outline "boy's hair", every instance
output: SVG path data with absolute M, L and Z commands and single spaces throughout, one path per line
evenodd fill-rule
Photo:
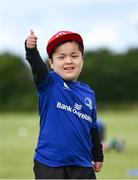
M 53 57 L 53 53 L 55 53 L 57 48 L 65 43 L 70 42 L 76 42 L 78 45 L 78 47 L 80 51 L 82 54 L 83 57 L 84 53 L 84 46 L 83 46 L 79 43 L 75 41 L 63 41 L 61 42 L 54 47 L 49 55 L 49 59 L 52 59 Z
M 65 42 L 63 43 L 67 42 L 74 41 L 78 43 L 80 45 L 79 48 L 82 49 L 81 52 L 83 52 L 84 48 L 83 41 L 82 37 L 77 33 L 76 33 L 69 31 L 60 31 L 58 32 L 54 35 L 52 36 L 48 42 L 47 47 L 46 46 L 47 53 L 49 57 L 50 58 L 53 53 L 53 48 L 54 50 L 56 46 L 57 48 L 57 44 L 59 46 L 60 43 Z

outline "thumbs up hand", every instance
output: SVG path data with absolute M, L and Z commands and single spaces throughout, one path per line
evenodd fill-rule
M 33 30 L 30 30 L 30 34 L 27 38 L 26 43 L 26 47 L 30 49 L 32 49 L 36 47 L 37 45 L 37 37 L 35 35 Z

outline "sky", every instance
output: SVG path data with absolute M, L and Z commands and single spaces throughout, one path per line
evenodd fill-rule
M 25 56 L 24 43 L 25 40 L 30 33 L 30 29 L 32 29 L 38 38 L 38 44 L 37 46 L 42 57 L 46 57 L 46 45 L 51 36 L 57 32 L 61 30 L 67 30 L 79 33 L 83 37 L 85 48 L 85 50 L 94 50 L 100 48 L 107 48 L 113 51 L 118 52 L 126 51 L 129 48 L 134 47 L 138 47 L 138 0 L 0 0 L 0 53 L 7 51 L 20 55 L 24 57 Z

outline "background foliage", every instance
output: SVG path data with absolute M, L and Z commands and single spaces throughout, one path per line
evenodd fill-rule
M 97 104 L 105 104 L 103 105 L 114 103 L 129 103 L 127 104 L 136 103 L 138 100 L 138 55 L 138 48 L 132 48 L 123 53 L 114 53 L 106 49 L 99 49 L 95 51 L 90 51 L 85 53 L 85 58 L 84 68 L 79 80 L 87 83 L 96 91 Z M 5 52 L 5 53 L 0 54 L 0 111 L 32 111 L 37 110 L 37 95 L 35 90 L 31 72 L 30 68 L 26 60 L 16 55 Z

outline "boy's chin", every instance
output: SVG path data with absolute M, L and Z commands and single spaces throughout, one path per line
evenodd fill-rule
M 62 77 L 65 81 L 69 81 L 73 82 L 77 81 L 77 78 L 75 77 Z

